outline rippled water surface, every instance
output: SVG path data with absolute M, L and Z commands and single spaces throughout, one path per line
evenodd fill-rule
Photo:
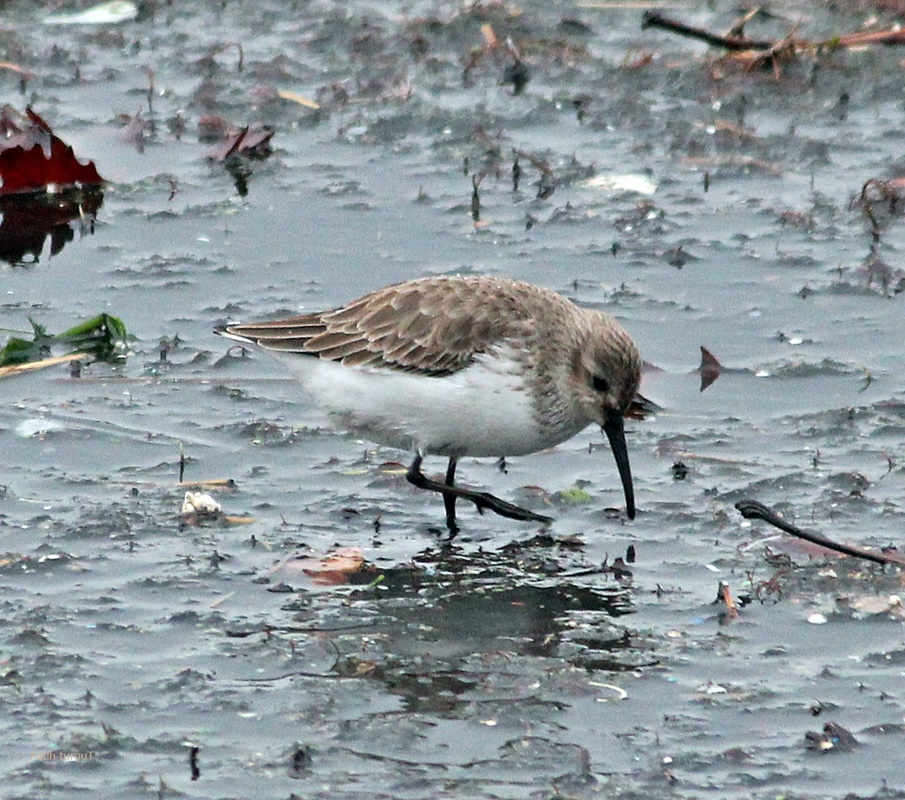
M 44 26 L 51 4 L 5 3 L 0 58 L 28 71 L 0 73 L 3 102 L 36 110 L 109 180 L 93 228 L 86 219 L 0 266 L 0 327 L 27 332 L 30 318 L 56 332 L 103 311 L 121 317 L 134 337 L 124 363 L 89 365 L 77 379 L 63 366 L 0 381 L 0 781 L 4 798 L 279 797 L 288 798 L 905 797 L 905 642 L 897 571 L 814 553 L 734 511 L 735 501 L 753 497 L 800 524 L 867 548 L 901 544 L 905 518 L 904 221 L 878 202 L 876 234 L 856 197 L 868 178 L 892 179 L 901 168 L 905 49 L 894 47 L 806 54 L 778 70 L 748 70 L 691 40 L 641 26 L 642 10 L 595 3 L 231 2 L 148 4 L 134 21 L 94 26 Z M 211 330 L 223 321 L 334 306 L 391 282 L 446 272 L 480 272 L 532 280 L 621 318 L 648 361 L 642 391 L 660 410 L 627 426 L 639 511 L 632 523 L 620 517 L 621 487 L 602 433 L 591 429 L 552 451 L 509 461 L 504 474 L 491 460 L 462 462 L 460 480 L 556 516 L 549 530 L 461 508 L 462 533 L 451 542 L 442 532 L 442 504 L 405 483 L 405 455 L 330 430 L 275 361 L 229 349 Z M 791 3 L 745 29 L 752 37 L 825 39 L 860 29 L 876 11 L 869 4 Z M 229 166 L 207 158 L 198 123 L 216 115 L 233 126 L 274 127 L 271 156 Z M 210 490 L 233 523 L 214 526 L 180 515 L 186 481 L 233 480 Z M 740 11 L 720 2 L 670 8 L 669 15 L 724 33 Z M 859 746 L 806 749 L 806 735 L 830 723 L 852 732 Z M 720 580 L 748 604 L 729 622 L 714 603 Z M 311 577 L 337 546 L 363 567 Z M 700 392 L 700 346 L 724 365 L 717 382 Z M 143 153 L 123 133 L 121 114 L 146 120 Z M 634 547 L 628 571 L 608 567 Z

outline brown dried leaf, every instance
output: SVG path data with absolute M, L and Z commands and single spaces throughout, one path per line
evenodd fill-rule
M 320 558 L 313 557 L 300 559 L 287 563 L 285 568 L 294 571 L 301 571 L 310 576 L 315 584 L 324 585 L 340 585 L 348 583 L 351 576 L 359 572 L 365 564 L 363 551 L 357 547 L 342 547 L 334 550 Z
M 216 161 L 223 162 L 240 155 L 251 158 L 262 158 L 270 153 L 270 142 L 275 132 L 272 128 L 265 127 L 257 130 L 252 130 L 248 126 L 230 135 L 215 147 L 210 149 L 207 154 L 208 158 Z
M 701 363 L 699 369 L 701 376 L 701 382 L 700 391 L 702 392 L 712 384 L 719 376 L 721 372 L 721 365 L 709 350 L 701 346 Z

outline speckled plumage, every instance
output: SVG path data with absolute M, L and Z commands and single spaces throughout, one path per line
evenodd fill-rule
M 564 441 L 594 422 L 604 427 L 613 445 L 625 489 L 630 516 L 634 513 L 621 419 L 638 391 L 642 360 L 631 338 L 613 318 L 601 312 L 580 307 L 552 291 L 528 283 L 487 276 L 444 276 L 419 279 L 377 290 L 340 308 L 268 322 L 228 325 L 217 333 L 267 349 L 287 364 L 312 397 L 325 407 L 338 424 L 376 442 L 413 451 L 419 455 L 438 454 L 450 457 L 523 455 Z

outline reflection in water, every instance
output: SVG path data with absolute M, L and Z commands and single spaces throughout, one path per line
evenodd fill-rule
M 57 194 L 11 195 L 0 198 L 0 259 L 14 265 L 37 264 L 44 248 L 46 239 L 50 236 L 50 256 L 58 254 L 66 244 L 74 239 L 76 226 L 82 235 L 93 233 L 96 215 L 103 202 L 103 192 L 99 189 L 82 189 Z
M 507 568 L 505 556 L 499 553 L 429 559 L 431 570 L 410 566 L 365 571 L 354 580 L 368 587 L 351 593 L 350 600 L 359 610 L 367 608 L 373 616 L 373 633 L 379 629 L 380 654 L 369 652 L 368 675 L 404 698 L 405 709 L 448 714 L 466 702 L 467 695 L 486 678 L 485 671 L 496 658 L 505 658 L 516 673 L 520 670 L 511 659 L 553 658 L 592 670 L 623 672 L 653 663 L 649 644 L 613 620 L 633 612 L 630 587 L 623 584 L 589 586 L 539 575 L 527 582 Z M 352 672 L 362 668 L 353 657 Z M 387 627 L 376 619 L 393 620 Z M 377 573 L 382 577 L 378 586 L 373 583 Z

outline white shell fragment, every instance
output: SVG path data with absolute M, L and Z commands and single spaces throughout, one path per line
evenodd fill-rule
M 613 191 L 627 191 L 645 195 L 653 195 L 657 189 L 657 185 L 647 176 L 640 174 L 600 174 L 582 181 L 578 184 L 586 188 Z
M 57 14 L 48 16 L 43 19 L 43 23 L 47 25 L 92 25 L 117 23 L 137 18 L 138 12 L 137 5 L 129 0 L 112 0 L 108 2 L 102 3 L 81 12 L 70 14 Z
M 14 429 L 17 436 L 24 438 L 40 437 L 50 433 L 65 430 L 65 425 L 54 420 L 41 418 L 31 418 L 17 423 Z
M 221 513 L 222 507 L 211 495 L 199 492 L 186 491 L 182 507 L 182 514 L 196 513 L 209 514 L 213 515 Z

